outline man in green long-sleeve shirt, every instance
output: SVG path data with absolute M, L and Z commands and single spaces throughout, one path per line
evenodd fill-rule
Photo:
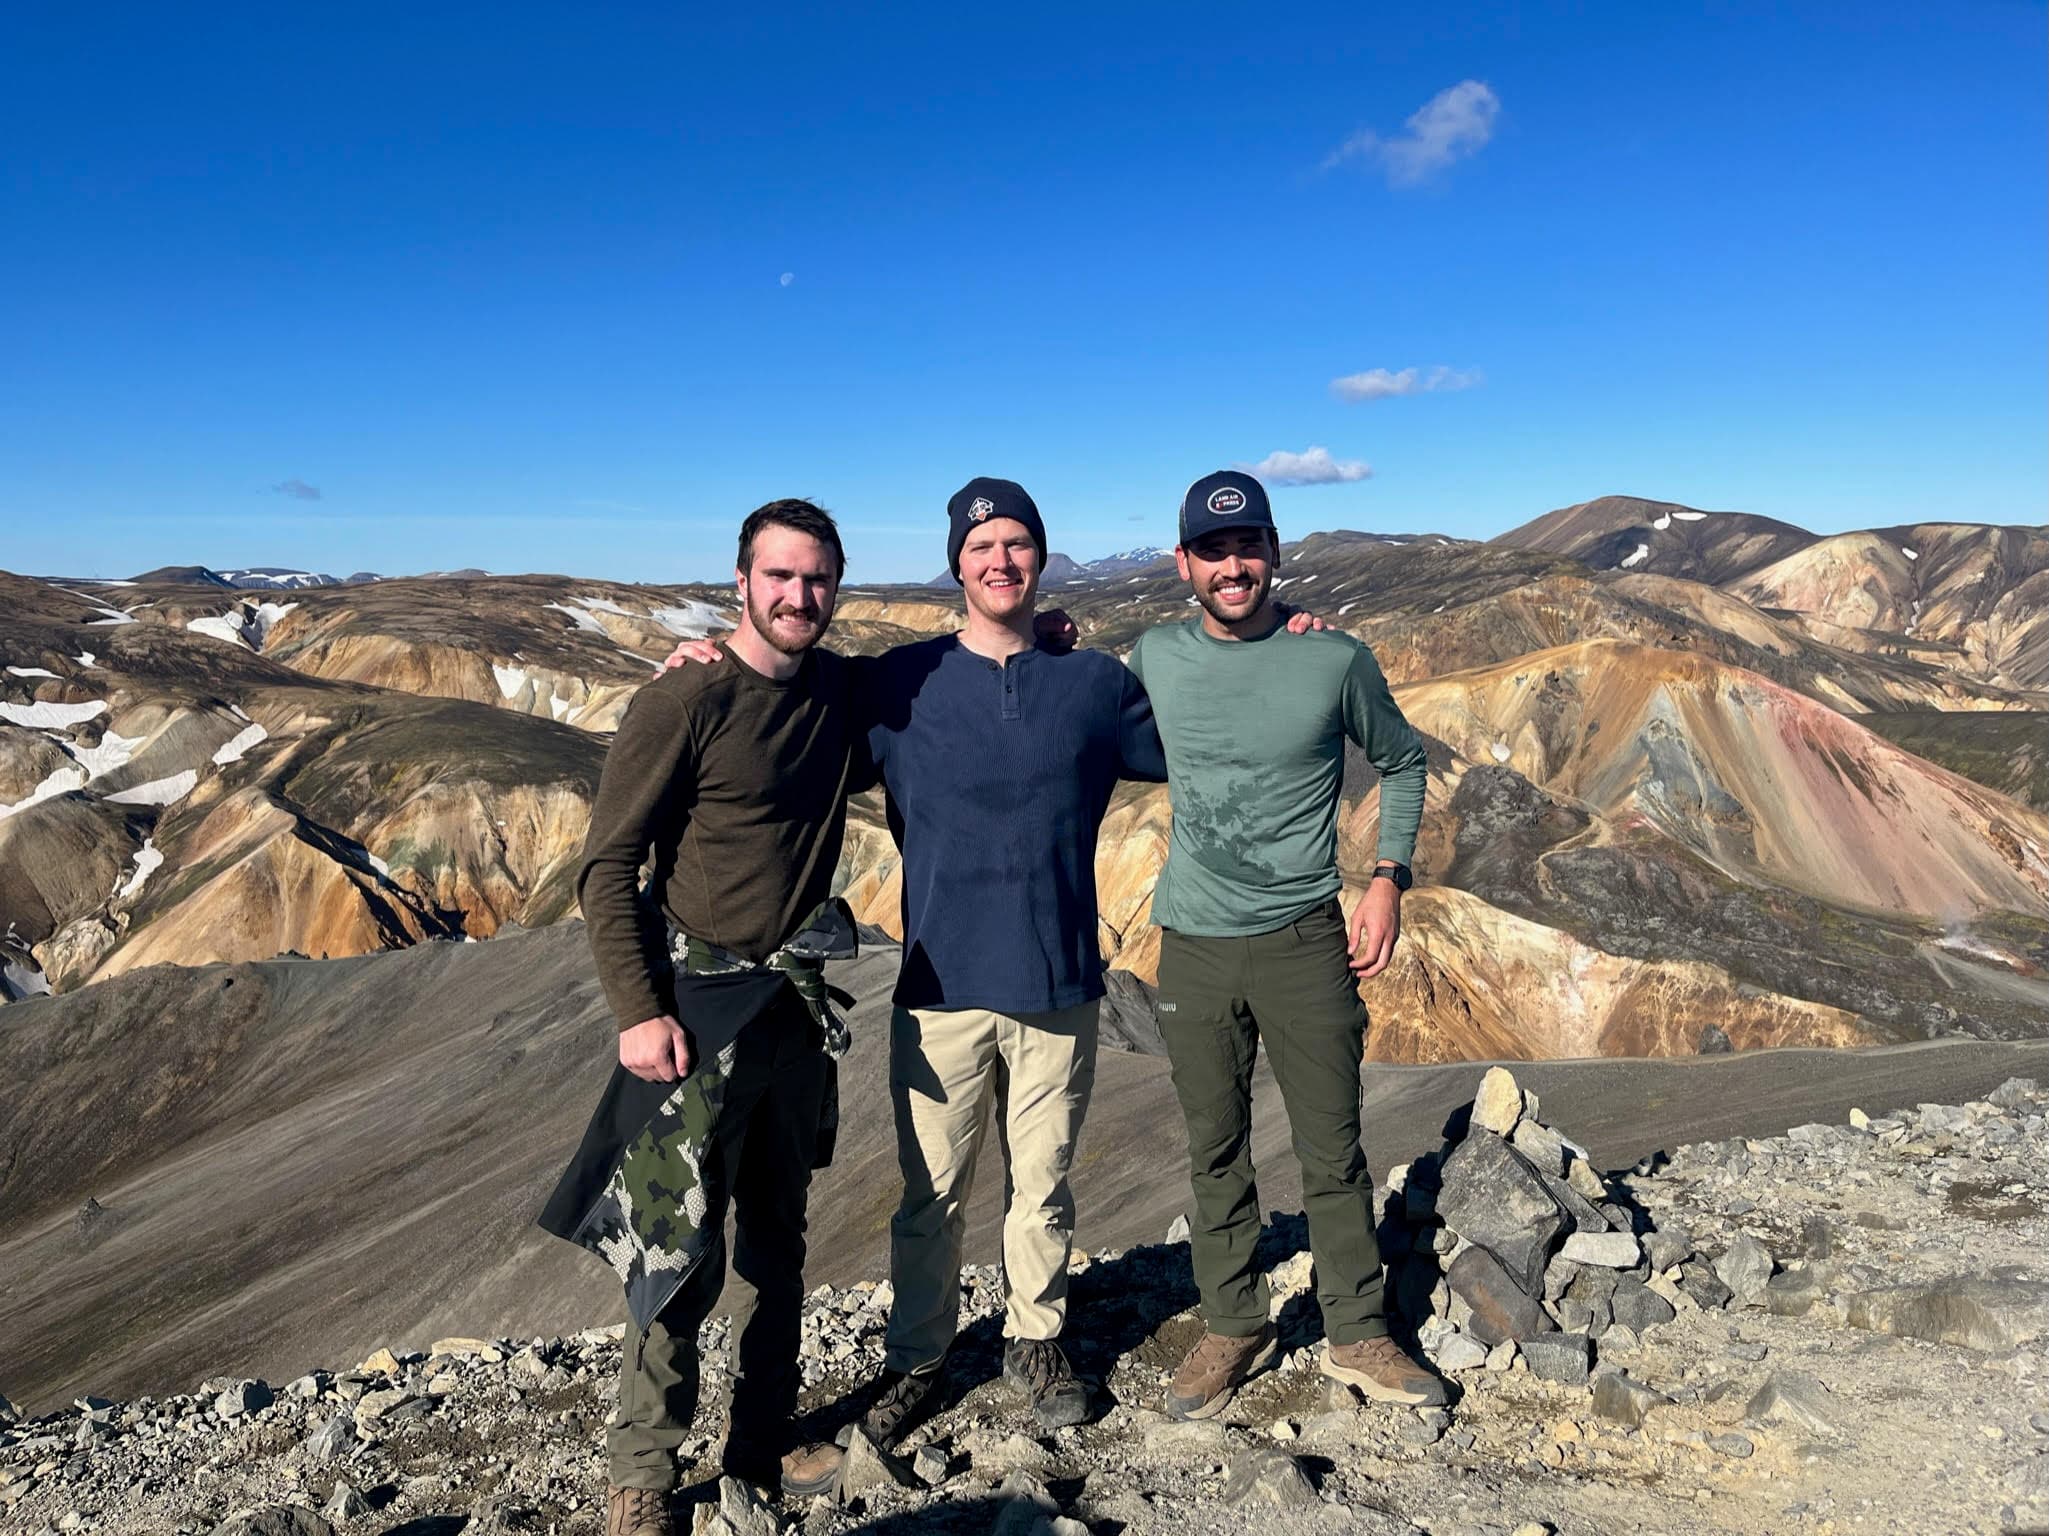
M 1323 1372 L 1384 1402 L 1443 1403 L 1444 1386 L 1389 1339 L 1369 1177 L 1359 1142 L 1360 1067 L 1366 1018 L 1357 983 L 1384 970 L 1394 946 L 1425 792 L 1425 753 L 1365 644 L 1336 631 L 1290 634 L 1270 598 L 1279 544 L 1265 490 L 1251 475 L 1223 470 L 1196 481 L 1183 500 L 1177 562 L 1203 611 L 1200 619 L 1147 632 L 1129 662 L 1146 686 L 1166 750 L 1173 820 L 1168 858 L 1154 895 L 1153 918 L 1162 928 L 1158 1015 L 1187 1125 L 1195 1210 L 1190 1244 L 1207 1330 L 1175 1375 L 1165 1405 L 1177 1417 L 1212 1417 L 1277 1351 L 1266 1280 L 1253 1266 L 1260 1221 L 1250 1155 L 1251 1075 L 1262 1041 L 1293 1127 L 1326 1337 Z M 1359 745 L 1382 775 L 1377 866 L 1347 931 L 1338 901 L 1337 822 L 1345 740 Z

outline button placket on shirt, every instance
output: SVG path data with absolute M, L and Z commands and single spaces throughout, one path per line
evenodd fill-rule
M 1020 670 L 1012 667 L 1010 659 L 1006 659 L 999 669 L 1002 675 L 1003 693 L 1000 714 L 1002 720 L 1021 720 L 1021 703 Z

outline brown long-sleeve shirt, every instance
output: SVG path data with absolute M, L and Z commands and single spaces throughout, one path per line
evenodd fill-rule
M 640 869 L 653 853 L 652 888 L 666 917 L 680 930 L 755 960 L 763 960 L 795 932 L 804 917 L 828 895 L 842 846 L 850 754 L 860 743 L 852 675 L 844 658 L 813 649 L 795 675 L 783 683 L 764 677 L 728 651 L 720 662 L 673 669 L 641 689 L 630 705 L 607 755 L 577 888 L 606 999 L 621 1030 L 674 1010 L 662 926 L 640 898 Z

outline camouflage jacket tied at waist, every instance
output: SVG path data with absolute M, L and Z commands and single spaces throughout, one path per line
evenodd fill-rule
M 711 1188 L 705 1171 L 736 1049 L 731 1039 L 709 1060 L 699 1062 L 666 1096 L 626 1147 L 594 1204 L 579 1224 L 574 1239 L 603 1258 L 620 1277 L 634 1322 L 644 1332 L 714 1243 L 724 1206 Z M 837 1063 L 851 1047 L 850 1029 L 836 1007 L 851 1007 L 853 998 L 824 981 L 824 961 L 852 957 L 858 948 L 855 927 L 845 902 L 834 897 L 813 910 L 795 936 L 762 962 L 753 962 L 700 939 L 671 931 L 671 955 L 678 971 L 678 997 L 687 995 L 687 979 L 757 971 L 779 971 L 797 992 L 820 1029 L 824 1051 Z M 828 1162 L 838 1119 L 837 1072 L 830 1074 L 815 1166 Z

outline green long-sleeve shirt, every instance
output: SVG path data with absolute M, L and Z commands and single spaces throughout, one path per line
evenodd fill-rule
M 1153 899 L 1153 921 L 1178 932 L 1215 937 L 1270 932 L 1298 918 L 1338 891 L 1337 824 L 1345 738 L 1357 743 L 1382 776 L 1377 856 L 1406 864 L 1412 856 L 1424 800 L 1426 769 L 1422 739 L 1401 713 L 1368 646 L 1334 629 L 1294 636 L 1283 627 L 1256 641 L 1218 641 L 1193 620 L 1153 629 L 1140 637 L 1128 664 L 1146 686 L 1165 747 L 1173 820 L 1168 858 Z

